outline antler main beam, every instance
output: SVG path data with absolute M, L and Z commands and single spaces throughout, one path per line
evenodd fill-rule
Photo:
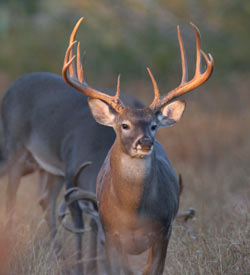
M 208 80 L 211 75 L 213 71 L 213 59 L 210 53 L 208 55 L 202 51 L 200 47 L 201 43 L 200 34 L 198 28 L 192 23 L 190 23 L 191 27 L 194 29 L 196 38 L 196 68 L 194 76 L 192 80 L 188 81 L 188 68 L 186 60 L 185 52 L 181 35 L 179 26 L 177 26 L 177 31 L 179 44 L 180 48 L 182 67 L 182 77 L 180 85 L 161 98 L 160 99 L 159 92 L 155 88 L 156 84 L 154 79 L 150 71 L 150 75 L 153 83 L 155 94 L 154 99 L 150 106 L 151 109 L 158 109 L 165 105 L 170 101 L 200 86 Z M 204 58 L 207 66 L 205 71 L 202 74 L 201 69 L 201 54 Z
M 91 98 L 95 98 L 100 99 L 107 103 L 115 110 L 120 114 L 124 108 L 123 104 L 119 97 L 120 93 L 120 76 L 118 76 L 117 83 L 117 87 L 115 96 L 110 96 L 104 93 L 89 86 L 86 82 L 84 78 L 84 73 L 83 66 L 81 61 L 80 52 L 80 42 L 78 42 L 77 50 L 77 54 L 73 56 L 73 48 L 76 43 L 75 37 L 79 27 L 84 18 L 83 17 L 78 20 L 71 34 L 68 48 L 65 55 L 64 63 L 62 71 L 62 75 L 65 81 L 70 85 Z

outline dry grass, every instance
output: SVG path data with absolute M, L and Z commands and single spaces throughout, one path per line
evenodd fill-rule
M 170 129 L 164 129 L 159 134 L 159 138 L 164 145 L 177 172 L 182 172 L 184 183 L 184 190 L 181 200 L 181 209 L 186 209 L 191 206 L 195 208 L 197 212 L 195 220 L 190 223 L 197 237 L 194 241 L 190 238 L 183 227 L 176 224 L 173 233 L 168 252 L 165 274 L 175 275 L 192 274 L 245 275 L 250 274 L 250 190 L 249 186 L 250 180 L 250 123 L 250 111 L 233 111 L 217 110 L 210 112 L 197 107 L 202 105 L 195 103 L 190 105 L 181 123 Z M 3 231 L 0 238 L 0 274 L 26 275 L 31 274 L 64 274 L 66 270 L 70 270 L 74 260 L 74 243 L 71 235 L 61 231 L 59 236 L 63 241 L 63 253 L 57 256 L 49 239 L 47 225 L 41 221 L 43 215 L 34 198 L 31 202 L 30 197 L 36 197 L 36 178 L 30 177 L 25 179 L 19 191 L 17 212 L 15 218 L 15 232 L 8 240 L 9 232 Z M 6 179 L 1 179 L 0 201 L 1 227 L 4 223 L 4 207 L 6 183 Z M 63 260 L 63 256 L 67 255 L 67 260 Z
M 169 140 L 166 144 L 178 170 L 183 174 L 185 187 L 180 208 L 194 207 L 197 211 L 197 216 L 192 225 L 197 235 L 197 240 L 192 240 L 184 234 L 182 229 L 176 226 L 174 230 L 169 249 L 166 270 L 166 274 L 206 274 L 245 275 L 250 274 L 250 175 L 249 159 L 250 151 L 249 137 L 250 131 L 249 123 L 250 119 L 249 111 L 242 114 L 233 112 L 228 114 L 217 112 L 211 114 L 205 113 L 192 106 L 192 114 L 188 114 L 185 123 L 180 127 L 173 128 L 170 133 Z

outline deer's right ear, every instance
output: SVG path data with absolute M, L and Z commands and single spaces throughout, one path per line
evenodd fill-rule
M 116 114 L 115 116 L 115 111 L 107 104 L 101 100 L 97 99 L 89 98 L 88 101 L 89 106 L 93 116 L 95 120 L 99 123 L 103 125 L 113 127 Z

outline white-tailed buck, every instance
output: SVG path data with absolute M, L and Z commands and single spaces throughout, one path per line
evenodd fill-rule
M 105 241 L 109 262 L 109 275 L 119 275 L 121 270 L 126 274 L 132 274 L 128 264 L 127 254 L 139 254 L 149 249 L 148 259 L 142 275 L 159 275 L 163 273 L 165 259 L 173 222 L 177 213 L 179 204 L 179 188 L 178 179 L 171 165 L 161 144 L 155 140 L 155 134 L 159 128 L 175 124 L 181 117 L 185 108 L 185 101 L 171 101 L 198 87 L 208 80 L 212 73 L 213 67 L 213 60 L 211 55 L 206 55 L 200 48 L 200 37 L 198 29 L 192 23 L 191 25 L 194 30 L 196 39 L 196 67 L 195 74 L 192 80 L 188 81 L 187 65 L 179 26 L 177 29 L 182 61 L 182 77 L 181 84 L 164 96 L 160 96 L 157 84 L 150 70 L 148 69 L 154 88 L 154 101 L 147 107 L 131 107 L 125 106 L 120 98 L 120 80 L 118 76 L 116 94 L 111 96 L 89 86 L 85 81 L 83 75 L 83 69 L 80 57 L 80 48 L 78 42 L 77 55 L 73 55 L 73 47 L 76 43 L 75 38 L 76 32 L 82 20 L 80 19 L 71 35 L 69 46 L 65 56 L 63 71 L 63 76 L 66 82 L 89 97 L 89 106 L 93 116 L 99 124 L 113 128 L 116 134 L 115 141 L 107 136 L 102 136 L 106 129 L 102 126 L 97 127 L 90 118 L 85 134 L 74 137 L 74 141 L 69 137 L 70 142 L 75 142 L 75 139 L 81 139 L 81 145 L 74 147 L 79 151 L 84 143 L 96 135 L 100 138 L 98 142 L 94 139 L 95 145 L 108 142 L 113 143 L 99 172 L 97 182 L 97 193 L 99 212 L 105 235 Z M 77 116 L 78 108 L 71 108 L 70 103 L 61 105 L 60 98 L 67 95 L 62 93 L 58 98 L 58 109 L 63 108 L 66 114 L 71 109 L 70 117 Z M 201 59 L 202 55 L 206 63 L 206 68 L 204 72 L 201 71 Z M 58 133 L 51 150 L 58 148 Z M 84 153 L 90 159 L 86 147 L 84 147 Z M 82 120 L 86 119 L 86 111 Z M 76 120 L 72 120 L 73 125 Z M 60 129 L 64 127 L 60 124 Z M 68 187 L 71 182 L 67 182 Z M 83 108 L 81 104 L 81 113 Z

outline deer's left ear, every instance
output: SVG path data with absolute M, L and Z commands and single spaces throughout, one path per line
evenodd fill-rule
M 180 120 L 182 116 L 186 105 L 185 101 L 175 101 L 163 107 L 160 111 L 158 115 L 158 118 L 160 123 L 160 127 L 171 126 Z

